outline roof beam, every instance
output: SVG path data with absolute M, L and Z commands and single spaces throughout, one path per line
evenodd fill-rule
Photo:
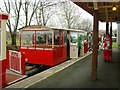
M 98 5 L 96 0 L 93 0 L 94 10 L 98 10 Z
M 109 15 L 108 12 L 107 8 L 105 8 L 106 12 L 106 21 L 107 23 L 109 18 L 108 15 Z
M 98 8 L 112 8 L 114 6 L 112 5 L 105 5 L 101 6 L 98 6 Z M 88 8 L 93 9 L 91 8 L 95 8 L 92 6 L 88 6 Z M 117 7 L 119 6 L 117 5 L 116 5 Z

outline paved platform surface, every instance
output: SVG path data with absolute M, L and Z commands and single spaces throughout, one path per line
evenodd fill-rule
M 63 70 L 62 71 L 55 74 L 46 79 L 31 86 L 28 88 L 118 88 L 119 84 L 118 79 L 118 60 L 120 60 L 120 50 L 114 49 L 113 52 L 113 63 L 111 63 L 103 62 L 103 53 L 101 52 L 99 52 L 98 67 L 98 80 L 96 81 L 91 80 L 91 55 L 78 62 Z
M 118 72 L 119 68 L 118 64 L 119 66 L 120 53 L 120 49 L 114 49 L 113 52 L 113 63 L 103 62 L 103 52 L 101 51 L 99 52 L 98 61 L 98 70 L 97 74 L 98 80 L 94 81 L 91 78 L 91 63 L 92 65 L 91 56 L 93 55 L 89 55 L 83 59 L 79 60 L 70 60 L 67 62 L 63 63 L 60 65 L 54 67 L 39 74 L 38 74 L 26 79 L 12 85 L 8 87 L 5 88 L 22 88 L 26 89 L 35 88 L 118 88 L 120 83 L 119 84 L 120 77 L 119 79 L 119 74 Z M 71 65 L 69 64 L 72 63 Z M 68 68 L 65 68 L 66 67 Z
M 44 71 L 40 73 L 34 75 L 30 77 L 18 82 L 6 87 L 5 89 L 12 88 L 27 88 L 31 86 L 31 85 L 35 85 L 34 84 L 43 80 L 54 74 L 59 72 L 64 69 L 77 62 L 83 59 L 91 54 L 91 52 L 87 54 L 82 57 L 81 57 L 77 59 L 71 59 L 64 62 L 51 68 Z
M 21 75 L 14 72 L 8 69 L 6 71 L 6 82 L 7 86 L 16 82 L 26 77 L 25 75 Z

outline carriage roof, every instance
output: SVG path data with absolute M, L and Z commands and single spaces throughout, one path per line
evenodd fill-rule
M 40 30 L 51 30 L 51 29 L 45 26 L 35 25 L 30 25 L 32 26 L 23 27 L 18 30 L 23 31 L 29 30 L 27 31 L 32 30 L 37 30 L 35 31 Z
M 34 30 L 38 31 L 37 30 L 39 31 L 40 30 L 44 31 L 45 29 L 45 31 L 48 30 L 55 30 L 68 31 L 76 32 L 85 33 L 87 31 L 74 29 L 60 28 L 58 28 L 54 27 L 56 28 L 52 27 L 50 28 L 45 26 L 35 25 L 30 25 L 32 26 L 23 27 L 18 30 L 23 31 L 29 30 L 27 31 Z
M 73 29 L 61 28 L 53 28 L 51 29 L 58 30 L 69 31 L 76 32 L 85 33 L 87 31 L 85 31 L 82 29 L 83 30 Z

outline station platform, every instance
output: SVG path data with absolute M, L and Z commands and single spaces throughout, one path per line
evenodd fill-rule
M 11 70 L 7 69 L 6 72 L 6 82 L 7 86 L 17 82 L 20 80 L 24 79 L 26 76 L 27 75 L 21 75 L 16 73 Z
M 92 59 L 92 55 L 91 53 L 87 54 L 81 58 L 69 60 L 56 66 L 51 68 L 47 70 L 30 77 L 25 79 L 21 81 L 11 85 L 5 88 L 5 89 L 12 88 L 22 88 L 26 89 L 35 88 L 112 88 L 116 89 L 119 88 L 120 80 L 119 70 L 119 66 L 120 60 L 119 62 L 120 54 L 120 49 L 113 49 L 113 61 L 112 63 L 106 62 L 104 62 L 103 57 L 103 51 L 99 51 L 98 62 L 97 80 L 95 81 L 91 79 L 91 72 L 92 62 L 91 57 Z

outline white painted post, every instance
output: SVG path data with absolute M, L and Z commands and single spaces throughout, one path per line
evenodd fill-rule
M 118 27 L 117 34 L 117 42 L 120 47 L 120 22 L 117 22 Z

